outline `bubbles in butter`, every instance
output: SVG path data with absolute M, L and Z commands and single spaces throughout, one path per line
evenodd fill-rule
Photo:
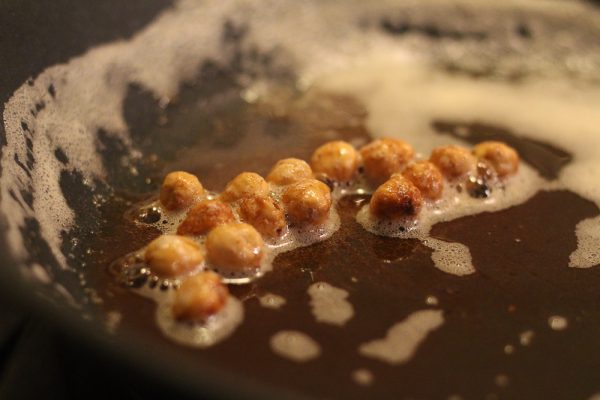
M 369 386 L 373 383 L 374 379 L 374 375 L 373 374 L 370 370 L 364 368 L 360 368 L 355 370 L 352 372 L 352 378 L 356 384 L 360 385 L 361 386 Z
M 459 276 L 471 274 L 475 272 L 470 253 L 468 247 L 460 243 L 452 242 L 448 242 L 433 238 L 428 238 L 423 242 L 427 246 L 434 250 L 433 251 L 431 258 L 437 268 L 445 272 Z
M 137 291 L 139 294 L 152 299 L 157 302 L 157 308 L 155 318 L 158 326 L 163 333 L 175 342 L 192 347 L 203 348 L 211 346 L 225 339 L 233 333 L 237 327 L 243 320 L 244 311 L 242 303 L 238 299 L 233 296 L 229 295 L 225 305 L 220 311 L 208 318 L 205 322 L 183 321 L 179 321 L 175 319 L 172 311 L 172 306 L 175 294 L 174 290 L 170 289 L 166 291 L 145 287 Z
M 570 255 L 569 264 L 570 267 L 579 268 L 589 268 L 600 264 L 600 217 L 595 217 L 582 220 L 576 227 L 577 245 L 577 249 Z
M 426 201 L 419 215 L 415 218 L 403 220 L 395 222 L 378 220 L 370 213 L 368 204 L 362 207 L 358 213 L 356 219 L 364 228 L 370 232 L 380 235 L 403 238 L 417 238 L 425 245 L 432 249 L 432 259 L 434 266 L 444 272 L 460 276 L 474 273 L 476 269 L 472 262 L 470 251 L 467 246 L 460 243 L 450 242 L 429 236 L 430 228 L 437 223 L 448 221 L 465 216 L 487 211 L 496 211 L 525 202 L 539 190 L 551 186 L 538 173 L 526 164 L 522 163 L 517 174 L 501 184 L 493 186 L 489 197 L 484 199 L 470 197 L 466 190 L 459 191 L 456 186 L 447 184 L 441 199 L 434 201 Z
M 283 297 L 272 293 L 268 293 L 258 298 L 259 302 L 263 307 L 273 309 L 279 309 L 286 304 L 286 299 Z
M 301 247 L 326 240 L 334 234 L 340 227 L 340 218 L 337 212 L 336 204 L 340 197 L 333 193 L 332 198 L 333 202 L 325 220 L 321 224 L 300 226 L 287 226 L 280 237 L 272 238 L 264 238 L 263 255 L 258 269 L 240 272 L 236 270 L 230 270 L 211 264 L 209 257 L 205 263 L 207 269 L 213 270 L 221 275 L 225 283 L 236 284 L 245 284 L 261 276 L 265 273 L 272 270 L 272 263 L 277 255 Z M 137 223 L 153 226 L 164 234 L 176 234 L 179 226 L 186 216 L 188 210 L 171 211 L 162 207 L 159 201 L 151 200 L 140 204 L 133 207 L 127 215 Z M 156 221 L 148 223 L 135 219 L 135 215 L 141 215 L 140 211 L 149 208 L 156 210 L 162 217 Z M 206 240 L 206 234 L 205 235 L 187 236 L 203 247 Z M 276 200 L 280 195 L 282 188 L 271 185 L 272 192 Z M 238 213 L 235 202 L 232 206 L 233 213 L 237 221 L 242 221 Z M 217 197 L 217 193 L 209 193 L 205 198 L 212 199 Z M 140 255 L 145 249 L 139 249 Z
M 393 325 L 387 332 L 386 336 L 381 339 L 376 339 L 359 346 L 359 353 L 364 356 L 380 360 L 393 365 L 399 365 L 407 362 L 413 357 L 421 343 L 425 340 L 429 333 L 441 327 L 444 321 L 442 311 L 438 310 L 420 310 L 412 313 L 404 320 Z
M 306 334 L 302 332 L 293 330 L 284 330 L 277 333 L 271 337 L 270 342 L 271 349 L 277 354 L 292 361 L 299 362 L 307 362 L 319 357 L 321 350 L 319 345 L 316 341 Z
M 329 324 L 342 326 L 354 316 L 354 309 L 352 305 L 347 299 L 349 294 L 346 290 L 333 286 L 325 282 L 316 282 L 309 286 L 308 291 L 310 298 L 310 304 L 313 315 L 317 321 Z

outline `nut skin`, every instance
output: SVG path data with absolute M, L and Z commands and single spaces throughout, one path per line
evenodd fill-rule
M 212 263 L 218 267 L 226 269 L 230 271 L 239 272 L 259 269 L 262 260 L 264 243 L 262 238 L 258 231 L 252 226 L 246 223 L 233 222 L 231 223 L 220 225 L 209 232 L 206 239 L 207 258 Z
M 204 193 L 204 188 L 196 176 L 182 171 L 175 171 L 166 175 L 161 187 L 159 198 L 162 205 L 168 210 L 177 211 L 189 207 Z
M 385 182 L 393 173 L 401 172 L 414 157 L 415 153 L 413 148 L 407 143 L 398 139 L 384 138 L 373 141 L 360 149 L 366 177 L 371 181 L 377 183 Z
M 254 197 L 241 199 L 239 206 L 239 213 L 242 220 L 252 225 L 261 234 L 266 237 L 279 237 L 283 232 L 286 225 L 285 214 L 281 206 L 270 197 Z
M 395 174 L 392 178 L 380 185 L 373 194 L 369 205 L 371 214 L 380 219 L 385 219 L 394 220 L 418 215 L 422 207 L 423 199 L 420 191 L 413 183 L 399 174 Z
M 269 185 L 260 175 L 252 172 L 243 172 L 231 180 L 226 186 L 224 190 L 219 197 L 220 200 L 228 203 L 237 201 L 245 198 L 258 196 L 259 197 L 266 197 L 269 193 Z
M 503 178 L 514 174 L 518 171 L 519 165 L 519 156 L 516 150 L 502 142 L 494 141 L 485 141 L 476 145 L 473 150 L 473 154 L 480 160 L 491 167 L 496 173 L 498 177 Z
M 289 186 L 285 189 L 282 199 L 286 212 L 291 223 L 301 225 L 319 224 L 327 218 L 332 202 L 330 190 L 328 186 L 319 180 L 313 179 L 307 179 Z
M 323 145 L 316 149 L 311 158 L 311 165 L 312 169 L 315 174 L 323 174 L 329 178 L 336 181 L 342 182 L 351 180 L 356 174 L 360 165 L 360 155 L 352 145 L 343 141 L 331 141 Z
M 202 200 L 191 208 L 177 230 L 177 234 L 182 235 L 201 235 L 206 233 L 218 225 L 234 221 L 235 217 L 230 206 L 218 200 Z
M 303 160 L 295 158 L 286 158 L 278 161 L 273 167 L 267 176 L 266 180 L 276 185 L 284 186 L 312 177 L 312 170 L 308 163 Z
M 171 235 L 162 235 L 150 242 L 146 248 L 144 258 L 151 270 L 159 276 L 166 278 L 172 278 L 188 274 L 203 266 L 204 256 L 200 246 L 192 240 L 183 236 Z
M 424 160 L 413 163 L 407 166 L 403 172 L 402 175 L 416 186 L 424 197 L 434 200 L 440 198 L 443 192 L 444 186 L 444 180 L 442 175 L 438 168 L 433 163 Z
M 477 169 L 477 159 L 465 148 L 453 145 L 438 147 L 433 150 L 430 157 L 430 161 L 439 169 L 443 176 L 450 180 L 454 180 L 471 176 L 476 175 Z
M 229 294 L 228 288 L 222 283 L 218 274 L 210 271 L 206 271 L 184 279 L 175 294 L 175 298 L 172 307 L 172 311 L 175 319 L 180 320 L 203 322 L 223 309 L 227 302 Z

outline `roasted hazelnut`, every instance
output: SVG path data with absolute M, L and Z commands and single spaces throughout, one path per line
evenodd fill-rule
M 271 170 L 268 175 L 266 180 L 274 184 L 282 186 L 288 185 L 296 182 L 300 180 L 312 177 L 312 170 L 306 161 L 295 158 L 286 158 L 278 161 Z
M 381 219 L 398 219 L 417 215 L 420 211 L 423 201 L 421 193 L 417 187 L 410 181 L 399 174 L 395 174 L 394 176 L 379 186 L 373 194 L 369 205 L 371 214 Z
M 518 171 L 519 163 L 519 155 L 515 150 L 504 143 L 496 141 L 486 141 L 478 144 L 474 147 L 473 154 L 479 159 L 491 167 L 500 178 L 514 174 Z
M 169 210 L 180 210 L 190 206 L 204 193 L 204 189 L 196 176 L 182 171 L 176 171 L 168 174 L 163 181 L 160 191 L 160 201 L 165 208 Z
M 430 160 L 440 171 L 447 179 L 452 180 L 465 177 L 471 175 L 475 175 L 477 170 L 477 159 L 466 149 L 463 147 L 452 145 L 435 148 L 431 153 Z
M 146 248 L 145 253 L 145 260 L 152 272 L 162 277 L 171 278 L 187 274 L 197 270 L 202 266 L 204 259 L 203 253 L 200 246 L 192 240 L 183 236 L 171 235 L 162 235 L 150 242 Z
M 210 271 L 206 271 L 184 279 L 175 294 L 175 298 L 172 307 L 172 311 L 175 318 L 179 320 L 183 320 L 203 322 L 211 316 L 222 310 L 228 301 L 229 292 L 227 287 L 222 283 L 218 274 Z
M 207 256 L 210 262 L 217 266 L 231 271 L 240 272 L 250 270 L 255 270 L 259 268 L 263 255 L 263 239 L 254 227 L 246 223 L 239 223 L 235 222 L 218 226 L 209 232 L 206 239 Z
M 280 205 L 269 196 L 267 197 L 255 197 L 242 199 L 239 206 L 239 213 L 242 219 L 256 228 L 258 232 L 267 237 L 275 237 L 281 235 L 286 225 L 285 215 Z
M 332 141 L 325 144 L 316 149 L 311 158 L 311 167 L 315 174 L 323 174 L 329 178 L 336 181 L 349 181 L 356 175 L 360 162 L 360 155 L 353 146 L 346 142 L 342 141 Z
M 401 140 L 388 138 L 382 138 L 374 141 L 361 148 L 360 152 L 364 166 L 365 174 L 371 181 L 380 183 L 388 179 L 394 173 L 401 172 L 414 156 L 414 150 L 409 144 Z
M 284 192 L 282 198 L 288 217 L 293 224 L 317 224 L 323 222 L 327 217 L 332 203 L 330 189 L 326 184 L 315 179 L 307 179 L 288 186 Z
M 442 194 L 444 187 L 444 182 L 442 174 L 434 164 L 428 161 L 420 161 L 408 165 L 402 173 L 402 175 L 416 186 L 424 197 L 431 199 L 438 199 Z
M 243 198 L 254 197 L 264 197 L 269 195 L 269 185 L 260 175 L 252 172 L 243 172 L 237 176 L 226 185 L 225 189 L 220 196 L 220 200 L 227 202 L 234 202 Z
M 177 234 L 182 235 L 200 235 L 206 233 L 218 225 L 234 221 L 235 219 L 233 212 L 230 206 L 218 200 L 203 200 L 193 206 L 188 212 L 185 218 L 178 228 Z

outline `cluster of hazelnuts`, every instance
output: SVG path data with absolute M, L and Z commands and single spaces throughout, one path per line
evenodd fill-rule
M 330 186 L 322 182 L 350 182 L 362 173 L 371 184 L 378 185 L 371 198 L 370 211 L 375 218 L 396 219 L 418 214 L 425 199 L 436 200 L 443 194 L 445 181 L 455 182 L 476 176 L 482 163 L 500 179 L 516 173 L 519 163 L 518 152 L 503 143 L 490 141 L 477 144 L 472 151 L 458 146 L 446 146 L 433 149 L 429 160 L 415 160 L 415 150 L 403 140 L 386 138 L 375 140 L 358 150 L 345 141 L 328 142 L 314 151 L 310 164 L 294 157 L 277 161 L 265 179 L 256 173 L 244 172 L 235 177 L 217 198 L 208 198 L 202 185 L 196 176 L 180 171 L 167 174 L 160 190 L 160 203 L 169 211 L 187 211 L 186 217 L 178 227 L 176 235 L 163 235 L 151 242 L 145 249 L 145 261 L 154 273 L 165 278 L 185 277 L 176 293 L 172 310 L 177 319 L 204 320 L 223 308 L 228 298 L 228 290 L 216 273 L 207 271 L 196 273 L 201 270 L 206 259 L 215 267 L 240 272 L 257 270 L 264 255 L 264 238 L 276 238 L 284 232 L 288 223 L 295 226 L 319 225 L 327 219 L 332 203 Z M 204 247 L 188 237 L 206 235 Z

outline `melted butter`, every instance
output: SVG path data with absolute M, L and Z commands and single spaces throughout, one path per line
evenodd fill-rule
M 534 331 L 530 330 L 526 330 L 519 335 L 519 341 L 522 346 L 529 346 L 532 342 L 535 335 Z
M 361 386 L 369 386 L 373 383 L 374 379 L 373 373 L 369 370 L 364 368 L 360 368 L 352 372 L 352 378 L 354 382 Z
M 554 315 L 550 317 L 549 316 L 548 323 L 551 329 L 557 331 L 561 331 L 567 329 L 568 325 L 568 319 L 563 316 L 558 315 Z
M 377 359 L 393 365 L 403 364 L 409 361 L 415 354 L 419 346 L 426 338 L 428 334 L 437 329 L 443 324 L 444 320 L 441 310 L 422 310 L 414 312 L 402 321 L 397 323 L 390 328 L 384 338 L 375 340 L 362 344 L 359 348 L 359 352 L 364 356 Z
M 306 362 L 319 357 L 321 350 L 319 345 L 316 341 L 306 334 L 298 331 L 289 330 L 285 330 L 277 333 L 271 337 L 270 344 L 272 350 L 277 354 L 292 361 L 299 362 Z
M 268 293 L 258 298 L 259 302 L 263 307 L 273 309 L 279 309 L 286 304 L 286 299 L 283 297 L 272 293 Z
M 184 321 L 176 320 L 172 312 L 172 307 L 176 290 L 173 286 L 163 290 L 158 286 L 152 288 L 146 285 L 134 290 L 135 293 L 152 300 L 158 305 L 155 314 L 156 322 L 163 334 L 178 343 L 192 347 L 205 348 L 213 345 L 229 337 L 243 321 L 244 311 L 242 302 L 233 296 L 229 295 L 225 305 L 222 309 L 202 322 Z
M 204 322 L 181 322 L 174 319 L 172 312 L 171 302 L 165 301 L 159 303 L 156 314 L 156 320 L 157 324 L 163 333 L 168 337 L 178 343 L 193 347 L 203 348 L 211 346 L 223 340 L 232 334 L 243 319 L 243 308 L 242 303 L 233 296 L 229 296 L 224 308 L 214 315 L 210 317 Z
M 308 293 L 310 297 L 310 304 L 312 313 L 317 321 L 329 324 L 342 326 L 354 316 L 354 310 L 352 304 L 348 302 L 347 298 L 349 294 L 346 290 L 341 289 L 324 282 L 317 282 L 308 287 Z

